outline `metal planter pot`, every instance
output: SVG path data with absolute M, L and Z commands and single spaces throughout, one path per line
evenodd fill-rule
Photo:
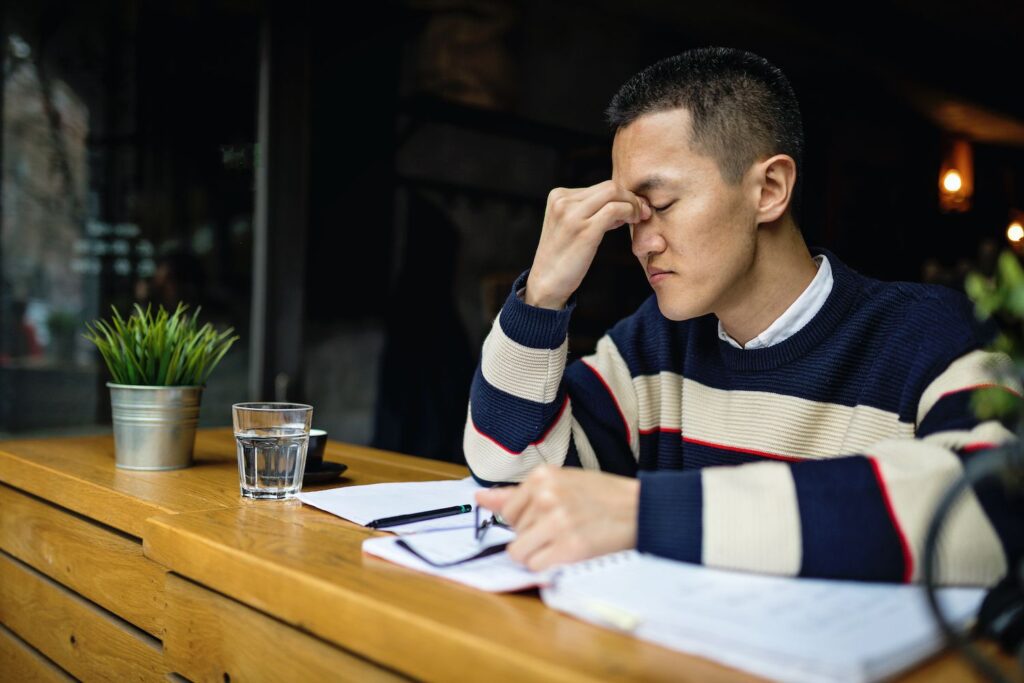
M 144 386 L 124 385 L 107 382 L 110 389 L 115 447 L 115 463 L 118 468 L 132 470 L 171 470 L 191 466 L 195 433 L 199 415 L 202 386 Z

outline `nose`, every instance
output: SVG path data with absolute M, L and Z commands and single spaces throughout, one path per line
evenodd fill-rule
M 646 261 L 651 255 L 661 253 L 666 247 L 666 242 L 660 230 L 650 218 L 631 225 L 630 229 L 632 249 L 633 254 L 642 261 Z

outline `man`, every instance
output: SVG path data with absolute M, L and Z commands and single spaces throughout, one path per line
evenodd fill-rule
M 995 384 L 1019 393 L 1009 358 L 981 350 L 986 341 L 965 298 L 947 289 L 907 283 L 884 283 L 864 277 L 824 250 L 808 251 L 794 219 L 803 142 L 799 107 L 785 75 L 760 57 L 731 49 L 707 48 L 663 60 L 633 77 L 612 100 L 608 113 L 615 131 L 612 179 L 589 188 L 552 190 L 532 268 L 517 283 L 486 340 L 472 390 L 463 446 L 472 472 L 483 483 L 523 483 L 479 493 L 477 503 L 502 514 L 518 532 L 509 554 L 535 570 L 627 548 L 708 565 L 787 575 L 902 581 L 920 579 L 924 536 L 935 504 L 971 452 L 1014 437 L 1000 422 L 976 420 L 968 405 L 972 389 Z M 633 249 L 655 294 L 600 340 L 594 354 L 564 368 L 572 300 L 606 231 L 629 225 Z M 940 549 L 940 579 L 946 583 L 991 584 L 1004 575 L 1023 544 L 1000 490 L 969 494 L 958 507 Z

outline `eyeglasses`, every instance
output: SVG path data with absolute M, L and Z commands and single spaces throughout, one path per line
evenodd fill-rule
M 482 543 L 485 535 L 488 529 L 493 526 L 505 528 L 510 528 L 510 526 L 499 514 L 491 513 L 491 517 L 481 520 L 481 507 L 478 505 L 474 507 L 475 521 L 475 530 L 474 537 L 477 541 Z
M 506 549 L 508 542 L 500 542 L 487 546 L 483 545 L 484 537 L 489 528 L 494 527 L 511 528 L 509 524 L 499 515 L 491 513 L 489 517 L 481 518 L 480 506 L 474 506 L 475 522 L 474 538 L 479 544 L 478 548 L 470 551 L 468 555 L 456 559 L 440 561 L 436 558 L 420 552 L 414 545 L 401 538 L 396 541 L 396 545 L 407 550 L 425 562 L 435 567 L 444 568 L 454 566 L 500 553 Z M 465 549 L 460 543 L 459 550 Z

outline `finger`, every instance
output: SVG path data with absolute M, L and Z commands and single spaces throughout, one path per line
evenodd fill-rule
M 640 207 L 640 198 L 624 187 L 611 180 L 605 180 L 604 182 L 588 187 L 586 192 L 571 197 L 578 204 L 574 211 L 579 211 L 578 215 L 584 219 L 591 218 L 607 204 L 611 202 L 625 202 L 634 206 L 638 211 Z
M 515 491 L 515 487 L 501 487 L 497 488 L 486 489 L 476 492 L 475 497 L 478 506 L 485 508 L 493 512 L 501 512 L 501 510 Z
M 514 528 L 518 529 L 530 509 L 540 504 L 543 509 L 548 509 L 556 498 L 551 489 L 551 481 L 560 476 L 561 468 L 545 464 L 534 468 L 527 478 L 515 487 L 515 491 L 505 503 L 499 514 Z
M 546 212 L 555 215 L 563 215 L 577 207 L 581 197 L 585 196 L 590 190 L 590 188 L 566 188 L 558 187 L 551 190 L 548 195 Z
M 534 491 L 533 487 L 529 486 L 525 482 L 517 487 L 513 495 L 510 496 L 501 510 L 499 511 L 501 515 L 512 528 L 517 529 L 522 521 L 524 515 L 531 505 L 533 505 Z
M 556 536 L 548 525 L 534 525 L 531 529 L 525 532 L 517 532 L 516 538 L 506 547 L 510 557 L 516 561 L 529 566 L 532 556 L 542 549 L 557 540 Z
M 650 207 L 650 203 L 644 198 L 634 194 L 629 190 L 615 185 L 615 189 L 609 196 L 606 202 L 602 205 L 595 203 L 587 208 L 590 213 L 590 219 L 599 214 L 609 204 L 617 202 L 622 202 L 633 207 L 633 212 L 626 222 L 633 223 L 638 223 L 642 220 L 646 220 L 652 216 L 654 212 Z
M 537 471 L 534 479 L 530 481 L 532 485 L 530 497 L 525 507 L 519 513 L 515 528 L 517 533 L 528 532 L 533 526 L 546 520 L 550 522 L 552 513 L 556 512 L 559 505 L 559 492 L 553 481 L 561 473 L 557 471 Z
M 561 198 L 564 199 L 574 199 L 592 188 L 574 188 L 556 187 L 549 191 L 548 199 L 550 201 Z
M 515 522 L 510 522 L 517 534 L 526 533 L 531 529 L 544 514 L 544 510 L 538 505 L 535 497 L 532 497 L 522 510 L 518 511 L 518 515 Z
M 561 543 L 553 542 L 539 548 L 533 553 L 523 562 L 530 571 L 542 571 L 558 565 L 566 564 L 576 560 L 567 559 Z
M 644 213 L 631 203 L 620 201 L 614 201 L 608 203 L 586 222 L 596 229 L 605 232 L 629 224 L 634 224 L 644 220 Z
M 638 197 L 641 205 L 641 220 L 646 220 L 650 219 L 653 215 L 653 208 L 650 203 L 646 198 L 642 197 Z

